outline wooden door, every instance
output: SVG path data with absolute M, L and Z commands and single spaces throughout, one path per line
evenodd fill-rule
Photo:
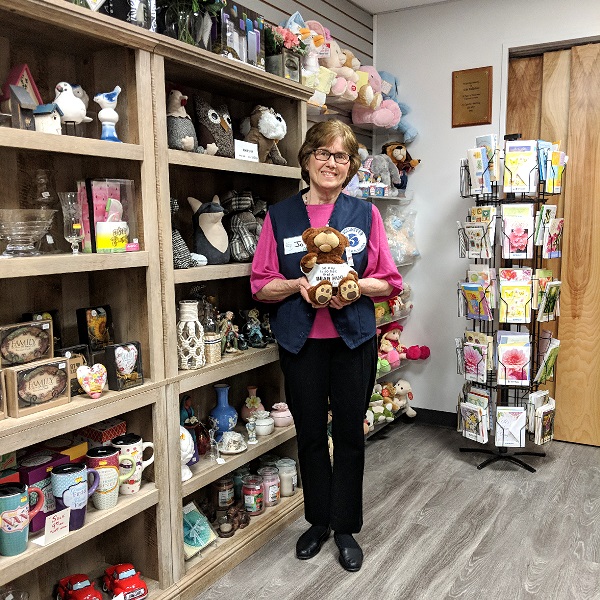
M 600 318 L 594 313 L 600 306 L 600 137 L 600 44 L 590 44 L 532 57 L 510 60 L 506 132 L 523 132 L 523 137 L 561 142 L 561 147 L 569 156 L 564 193 L 556 199 L 559 214 L 565 217 L 562 261 L 549 261 L 555 277 L 560 277 L 562 284 L 558 330 L 553 332 L 561 343 L 554 385 L 549 386 L 557 402 L 555 439 L 600 446 Z

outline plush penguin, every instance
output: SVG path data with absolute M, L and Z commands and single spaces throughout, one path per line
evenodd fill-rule
M 219 197 L 215 195 L 211 202 L 202 203 L 193 197 L 187 197 L 193 212 L 192 220 L 194 231 L 194 242 L 193 249 L 195 253 L 206 257 L 208 264 L 221 264 L 228 263 L 230 259 L 230 253 L 228 236 L 222 222 L 224 211 L 219 202 Z
M 193 123 L 185 108 L 188 98 L 179 90 L 173 89 L 168 93 L 167 100 L 167 139 L 169 148 L 199 153 L 204 153 L 204 148 L 199 145 Z
M 54 103 L 58 105 L 62 112 L 61 120 L 62 124 L 68 122 L 78 124 L 84 122 L 92 122 L 91 118 L 86 116 L 86 106 L 82 99 L 76 96 L 73 92 L 72 86 L 66 82 L 59 82 L 55 87 L 56 93 Z

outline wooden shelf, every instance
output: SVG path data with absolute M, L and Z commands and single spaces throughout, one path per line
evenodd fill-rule
M 393 368 L 389 371 L 384 373 L 379 374 L 376 379 L 376 381 L 380 381 L 405 367 L 405 366 L 409 360 L 405 359 L 400 362 L 399 366 Z
M 186 269 L 174 269 L 174 280 L 175 284 L 190 283 L 205 281 L 225 279 L 240 277 L 248 277 L 251 272 L 251 263 L 230 263 L 221 265 L 208 265 Z
M 75 396 L 68 404 L 41 411 L 24 417 L 16 418 L 8 417 L 0 421 L 0 455 L 47 440 L 51 437 L 57 437 L 80 428 L 123 413 L 156 403 L 161 401 L 162 391 L 159 383 L 153 382 L 146 382 L 141 386 L 122 392 L 106 391 L 97 399 L 92 399 L 86 396 Z
M 68 154 L 106 158 L 113 158 L 136 161 L 142 161 L 144 157 L 144 147 L 134 144 L 109 142 L 103 140 L 65 135 L 56 135 L 32 131 L 14 129 L 3 127 L 0 130 L 0 147 L 6 147 L 32 151 L 52 152 Z
M 263 514 L 251 518 L 249 525 L 243 529 L 237 530 L 231 538 L 225 539 L 219 538 L 216 544 L 206 549 L 198 556 L 186 562 L 186 575 L 178 582 L 178 587 L 181 594 L 180 600 L 191 600 L 197 596 L 199 589 L 205 589 L 220 577 L 265 544 L 287 526 L 303 514 L 303 495 L 300 488 L 293 496 L 283 498 L 279 504 L 273 507 L 268 507 Z
M 96 510 L 91 503 L 88 504 L 85 524 L 81 529 L 71 532 L 66 536 L 47 546 L 39 546 L 33 541 L 44 532 L 30 536 L 26 552 L 12 557 L 0 557 L 0 585 L 3 585 L 25 574 L 62 554 L 117 525 L 152 506 L 158 503 L 158 491 L 154 483 L 145 482 L 138 493 L 128 496 L 120 495 L 116 507 L 105 510 Z
M 258 443 L 254 445 L 249 445 L 247 450 L 239 454 L 231 455 L 220 455 L 225 460 L 225 464 L 217 464 L 204 457 L 195 465 L 191 467 L 194 476 L 182 484 L 182 496 L 186 496 L 218 479 L 254 459 L 268 452 L 282 443 L 295 437 L 296 433 L 294 424 L 286 427 L 275 427 L 274 432 L 267 436 L 257 436 Z
M 295 167 L 240 160 L 225 157 L 187 152 L 181 150 L 169 149 L 168 152 L 169 164 L 214 170 L 249 174 L 292 179 L 297 180 L 301 180 L 301 168 Z
M 188 392 L 192 390 L 259 367 L 274 362 L 278 360 L 278 345 L 270 345 L 263 349 L 250 348 L 235 355 L 225 355 L 220 362 L 205 366 L 199 369 L 186 371 L 182 369 L 170 382 L 180 381 L 180 393 Z
M 124 269 L 149 266 L 149 253 L 144 251 L 115 254 L 82 254 L 74 255 L 69 253 L 24 257 L 0 257 L 0 279 L 9 278 L 31 277 L 57 274 Z

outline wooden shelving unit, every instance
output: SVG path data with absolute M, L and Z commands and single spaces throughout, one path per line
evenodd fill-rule
M 251 189 L 267 201 L 277 201 L 297 191 L 302 183 L 296 155 L 306 130 L 306 101 L 313 91 L 303 86 L 77 6 L 63 0 L 4 0 L 0 7 L 0 80 L 14 64 L 29 63 L 44 101 L 51 101 L 57 81 L 78 82 L 90 95 L 120 86 L 117 132 L 123 144 L 101 141 L 90 123 L 84 137 L 58 136 L 0 127 L 0 162 L 3 167 L 2 208 L 20 208 L 32 173 L 40 167 L 53 170 L 57 191 L 75 190 L 76 182 L 87 177 L 114 177 L 134 179 L 139 251 L 120 255 L 62 254 L 0 260 L 0 297 L 11 300 L 0 305 L 0 323 L 17 322 L 23 312 L 57 309 L 61 318 L 63 345 L 78 343 L 75 308 L 111 304 L 117 341 L 141 341 L 145 384 L 124 392 L 105 392 L 100 398 L 74 397 L 69 404 L 26 417 L 0 419 L 0 453 L 19 450 L 110 417 L 124 417 L 130 430 L 153 442 L 156 462 L 144 472 L 142 491 L 132 496 L 121 496 L 116 508 L 98 512 L 89 504 L 85 526 L 53 544 L 39 547 L 31 538 L 26 552 L 15 557 L 0 557 L 0 585 L 9 584 L 28 591 L 34 600 L 55 598 L 54 586 L 60 577 L 79 572 L 98 578 L 107 565 L 132 561 L 149 585 L 151 600 L 190 598 L 260 547 L 302 512 L 302 491 L 271 508 L 247 528 L 202 557 L 184 564 L 182 542 L 182 506 L 185 496 L 201 494 L 208 484 L 265 452 L 278 451 L 295 457 L 295 427 L 280 428 L 240 455 L 227 456 L 224 466 L 202 462 L 193 467 L 193 479 L 182 484 L 180 476 L 179 397 L 190 392 L 203 420 L 216 402 L 212 385 L 223 380 L 231 385 L 231 404 L 240 407 L 247 384 L 256 384 L 267 408 L 282 398 L 277 348 L 251 349 L 195 371 L 178 371 L 175 334 L 177 301 L 187 297 L 192 286 L 200 285 L 217 298 L 220 310 L 250 308 L 249 264 L 212 265 L 181 271 L 173 270 L 169 198 L 179 199 L 183 238 L 191 238 L 191 210 L 184 199 L 191 195 L 204 202 L 231 189 Z M 235 124 L 248 115 L 256 104 L 272 105 L 288 122 L 288 134 L 278 145 L 289 166 L 276 166 L 182 152 L 167 148 L 165 91 L 169 81 L 216 104 L 227 103 Z

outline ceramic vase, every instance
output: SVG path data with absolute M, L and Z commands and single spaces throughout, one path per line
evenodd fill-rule
M 180 369 L 194 369 L 202 367 L 205 363 L 204 340 L 204 331 L 198 317 L 198 301 L 192 300 L 184 300 L 179 302 L 180 316 L 177 326 L 177 337 L 178 365 Z
M 230 386 L 226 384 L 215 384 L 214 387 L 217 397 L 217 405 L 212 410 L 209 415 L 209 420 L 212 428 L 216 430 L 215 439 L 220 440 L 224 432 L 233 430 L 237 423 L 238 415 L 235 409 L 229 403 L 229 392 Z
M 264 407 L 259 398 L 256 397 L 256 393 L 258 388 L 255 386 L 247 386 L 248 398 L 255 397 L 258 402 L 255 406 L 249 407 L 245 400 L 240 413 L 241 418 L 246 422 L 248 421 L 249 417 L 254 415 L 257 410 L 264 410 Z

